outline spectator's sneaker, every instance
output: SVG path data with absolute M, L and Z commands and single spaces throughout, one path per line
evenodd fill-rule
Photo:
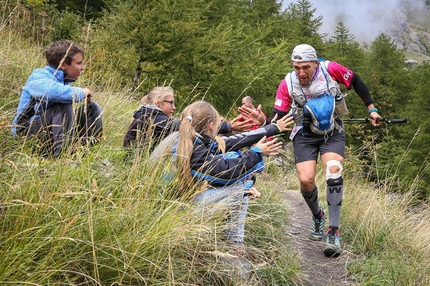
M 336 232 L 334 233 L 329 230 L 329 231 L 326 237 L 326 241 L 323 253 L 327 256 L 336 256 L 334 257 L 341 255 L 342 251 L 341 246 L 341 239 L 338 230 L 334 231 Z
M 320 218 L 315 218 L 313 215 L 312 219 L 312 223 L 310 231 L 310 239 L 315 240 L 321 240 L 323 239 L 324 227 L 325 219 L 325 215 L 323 211 L 322 212 L 322 217 Z

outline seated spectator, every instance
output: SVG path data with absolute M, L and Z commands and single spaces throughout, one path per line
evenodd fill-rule
M 132 145 L 136 147 L 143 147 L 148 144 L 154 147 L 168 135 L 179 128 L 180 120 L 172 118 L 172 116 L 175 110 L 174 90 L 169 86 L 158 86 L 153 88 L 150 92 L 141 99 L 142 106 L 134 112 L 132 121 L 127 131 L 123 140 L 123 146 L 128 147 Z
M 235 247 L 241 246 L 244 238 L 244 231 L 249 199 L 258 198 L 260 194 L 250 181 L 254 173 L 259 171 L 263 168 L 265 156 L 272 156 L 277 154 L 277 150 L 282 147 L 282 143 L 276 140 L 267 141 L 265 136 L 270 136 L 291 130 L 288 126 L 293 123 L 292 117 L 288 116 L 257 130 L 222 138 L 216 136 L 222 123 L 219 114 L 212 105 L 203 101 L 198 101 L 188 106 L 181 114 L 182 121 L 178 132 L 173 133 L 166 138 L 155 148 L 151 158 L 153 162 L 163 159 L 173 160 L 173 169 L 166 171 L 164 178 L 169 184 L 174 181 L 179 183 L 177 196 L 182 197 L 190 197 L 202 213 L 209 214 L 219 207 L 226 208 L 228 216 L 228 225 L 227 234 L 229 242 Z M 189 190 L 196 190 L 195 185 L 201 185 L 204 191 L 195 193 Z M 244 153 L 238 152 L 241 148 L 254 145 Z
M 142 147 L 151 142 L 152 150 L 162 140 L 171 133 L 179 130 L 180 120 L 172 118 L 173 113 L 175 110 L 174 92 L 172 88 L 168 86 L 166 87 L 158 86 L 153 88 L 150 92 L 141 99 L 141 107 L 134 112 L 132 121 L 123 140 L 123 146 L 128 147 L 133 145 L 136 147 Z M 223 134 L 232 132 L 232 130 L 239 131 L 248 130 L 250 125 L 245 122 L 238 122 L 236 119 L 231 122 L 223 122 L 223 123 L 219 132 Z
M 71 145 L 73 137 L 77 134 L 82 140 L 82 144 L 94 144 L 100 139 L 102 132 L 102 109 L 97 103 L 92 101 L 92 93 L 88 88 L 72 87 L 71 83 L 78 79 L 84 69 L 84 49 L 76 43 L 66 40 L 62 40 L 51 43 L 45 52 L 47 64 L 43 69 L 34 69 L 23 88 L 16 115 L 12 123 L 12 134 L 29 137 L 36 135 L 43 140 L 50 149 L 49 156 L 56 158 Z M 72 104 L 85 101 L 76 111 L 77 119 Z

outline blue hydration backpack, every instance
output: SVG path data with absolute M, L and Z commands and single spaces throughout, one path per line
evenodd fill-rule
M 311 131 L 314 133 L 322 135 L 327 133 L 333 130 L 334 126 L 335 97 L 325 92 L 323 95 L 314 98 L 308 101 L 304 105 L 304 114 L 308 113 L 311 115 L 312 121 L 310 125 Z

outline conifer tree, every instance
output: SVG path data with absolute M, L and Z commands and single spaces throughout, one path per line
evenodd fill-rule
M 429 91 L 427 81 L 430 76 L 430 64 L 425 62 L 411 71 L 411 78 L 414 80 L 410 82 L 411 90 L 403 96 L 410 98 L 411 103 L 403 107 L 404 111 L 403 116 L 410 118 L 410 123 L 403 130 L 402 135 L 411 142 L 410 150 L 406 159 L 405 159 L 403 171 L 401 177 L 410 183 L 414 182 L 421 193 L 417 195 L 423 198 L 430 199 L 430 136 L 430 102 Z
M 402 117 L 407 106 L 411 104 L 411 98 L 405 95 L 410 94 L 411 90 L 411 80 L 410 75 L 404 68 L 404 56 L 402 52 L 397 50 L 391 39 L 382 34 L 372 43 L 368 60 L 368 67 L 371 74 L 367 82 L 374 100 L 381 116 L 388 118 L 397 118 Z M 400 158 L 407 148 L 410 142 L 411 137 L 405 136 L 405 128 L 409 126 L 388 126 L 382 123 L 380 129 L 368 128 L 368 134 L 375 134 L 372 138 L 375 144 L 380 144 L 377 154 L 376 160 L 379 167 L 384 169 L 386 173 L 381 173 L 381 180 L 395 180 L 401 177 L 406 178 L 404 175 L 408 173 L 406 165 L 397 165 L 393 163 Z M 396 191 L 401 191 L 402 187 L 396 183 Z
M 123 68 L 122 76 L 126 75 L 134 81 L 133 88 L 148 89 L 153 85 L 173 80 L 173 86 L 185 96 L 196 86 L 194 90 L 207 100 L 212 102 L 222 112 L 228 111 L 235 102 L 240 101 L 243 92 L 252 88 L 256 94 L 268 94 L 266 74 L 270 72 L 272 67 L 283 63 L 274 59 L 282 55 L 276 49 L 278 44 L 273 38 L 272 23 L 276 18 L 279 5 L 272 1 L 258 3 L 267 7 L 267 13 L 260 15 L 254 7 L 258 2 L 244 4 L 240 1 L 226 0 L 213 2 L 203 1 L 191 6 L 186 0 L 178 1 L 149 1 L 136 3 L 130 0 L 118 2 L 110 7 L 111 13 L 103 21 L 103 27 L 110 32 L 106 44 L 114 54 L 122 49 L 123 59 L 128 63 L 116 68 Z M 272 96 L 276 87 L 273 83 L 270 87 Z
M 323 22 L 323 17 L 320 15 L 315 17 L 316 8 L 314 8 L 311 2 L 307 0 L 299 0 L 295 3 L 290 3 L 285 11 L 285 15 L 289 24 L 286 28 L 286 34 L 291 43 L 293 47 L 299 44 L 305 43 L 309 44 L 313 46 L 318 50 L 323 47 L 321 36 L 318 31 L 321 27 Z

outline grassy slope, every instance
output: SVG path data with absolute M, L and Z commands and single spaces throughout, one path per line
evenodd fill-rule
M 146 153 L 132 163 L 125 160 L 126 154 L 121 145 L 123 137 L 137 103 L 117 92 L 110 92 L 102 87 L 90 87 L 96 91 L 93 98 L 104 107 L 104 136 L 102 142 L 93 149 L 78 148 L 77 153 L 57 160 L 47 160 L 37 154 L 41 148 L 38 143 L 20 138 L 13 138 L 10 134 L 10 125 L 19 99 L 20 89 L 32 69 L 45 65 L 38 49 L 2 30 L 2 37 L 9 37 L 11 41 L 1 41 L 0 52 L 4 61 L 0 72 L 8 77 L 3 80 L 0 87 L 5 92 L 1 100 L 0 132 L 1 154 L 0 161 L 3 181 L 0 193 L 0 202 L 4 213 L 0 217 L 0 283 L 24 284 L 33 283 L 41 285 L 54 284 L 59 282 L 109 285 L 113 283 L 140 285 L 192 284 L 205 285 L 215 284 L 232 285 L 241 283 L 241 277 L 231 274 L 235 264 L 228 263 L 233 257 L 224 241 L 222 219 L 209 219 L 194 215 L 187 201 L 172 200 L 168 195 L 171 187 L 162 185 L 161 169 L 151 166 Z M 267 198 L 250 205 L 256 215 L 249 216 L 253 226 L 247 237 L 247 256 L 253 263 L 263 265 L 251 281 L 282 285 L 297 280 L 298 266 L 284 241 L 285 208 L 279 208 L 279 199 L 273 191 Z M 85 74 L 77 84 L 85 82 Z
M 39 50 L 5 30 L 0 32 L 1 80 L 0 119 L 0 166 L 3 180 L 0 191 L 0 200 L 4 214 L 0 216 L 0 282 L 16 284 L 32 283 L 43 285 L 64 282 L 71 284 L 109 285 L 115 282 L 124 285 L 193 285 L 238 285 L 242 283 L 239 275 L 232 275 L 232 266 L 227 262 L 232 257 L 223 241 L 223 219 L 206 219 L 194 214 L 187 201 L 172 200 L 169 196 L 160 196 L 160 189 L 166 194 L 171 193 L 171 186 L 163 186 L 160 181 L 161 170 L 151 165 L 144 155 L 132 164 L 124 162 L 125 154 L 121 147 L 121 140 L 136 104 L 133 100 L 101 87 L 92 87 L 96 92 L 93 98 L 104 107 L 104 140 L 93 150 L 79 148 L 76 155 L 57 160 L 47 160 L 37 155 L 38 144 L 9 136 L 9 125 L 15 111 L 21 87 L 33 68 L 44 66 Z M 346 190 L 342 220 L 343 234 L 349 251 L 359 254 L 348 266 L 352 277 L 361 285 L 430 285 L 430 242 L 427 234 L 430 222 L 428 206 L 421 206 L 419 210 L 409 207 L 409 196 L 395 197 L 387 195 L 389 190 L 369 188 L 361 179 L 359 163 L 351 156 L 345 163 Z M 247 285 L 282 285 L 299 283 L 299 266 L 289 247 L 284 229 L 287 217 L 286 210 L 274 186 L 279 186 L 286 175 L 289 183 L 288 188 L 298 188 L 292 165 L 279 168 L 269 164 L 268 171 L 272 176 L 272 183 L 259 182 L 258 186 L 265 196 L 251 204 L 246 237 L 246 258 L 261 267 Z M 323 175 L 318 173 L 318 185 L 324 186 Z

